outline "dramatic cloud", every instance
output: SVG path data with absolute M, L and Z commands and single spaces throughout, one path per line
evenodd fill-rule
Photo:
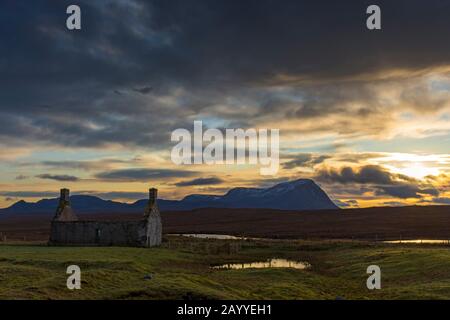
M 53 160 L 43 161 L 35 163 L 21 163 L 20 166 L 23 167 L 29 167 L 40 166 L 51 169 L 79 169 L 88 171 L 108 168 L 117 165 L 123 165 L 132 163 L 137 161 L 134 159 L 130 160 L 112 159 L 104 159 L 100 160 L 87 161 L 85 160 L 81 161 L 74 161 L 76 160 L 68 161 L 57 161 Z
M 148 181 L 154 179 L 175 178 L 190 177 L 198 173 L 197 172 L 191 171 L 176 170 L 166 169 L 156 169 L 136 168 L 131 169 L 123 169 L 104 172 L 101 172 L 95 175 L 96 178 L 102 180 L 107 180 L 124 182 L 143 181 L 141 182 Z
M 75 182 L 80 180 L 78 177 L 69 175 L 59 175 L 45 174 L 41 174 L 36 176 L 37 178 L 44 179 L 59 181 L 70 182 Z
M 206 183 L 203 177 L 220 176 L 214 170 L 198 173 L 178 169 L 170 162 L 171 132 L 178 128 L 192 129 L 193 120 L 202 120 L 207 128 L 280 128 L 282 169 L 315 175 L 327 183 L 340 185 L 339 190 L 351 200 L 366 194 L 416 199 L 425 195 L 438 197 L 435 184 L 444 195 L 448 179 L 422 182 L 390 172 L 384 168 L 371 167 L 319 170 L 320 165 L 339 167 L 338 161 L 364 166 L 381 152 L 426 152 L 447 153 L 444 142 L 450 134 L 450 42 L 446 40 L 450 26 L 449 1 L 381 0 L 383 30 L 374 32 L 366 29 L 366 8 L 372 1 L 296 1 L 232 1 L 138 0 L 76 1 L 82 11 L 82 30 L 72 32 L 65 27 L 66 9 L 71 1 L 5 1 L 0 12 L 0 72 L 0 149 L 8 151 L 0 154 L 4 191 L 28 182 L 14 177 L 39 177 L 56 181 L 77 181 L 71 170 L 88 172 L 102 190 L 108 190 L 110 181 L 127 182 L 157 182 L 172 188 L 176 181 L 189 187 Z M 232 183 L 249 185 L 266 184 L 267 180 L 228 169 L 220 188 Z M 135 154 L 152 155 L 157 161 L 142 162 L 133 160 Z M 446 170 L 440 158 L 435 164 L 438 172 L 422 171 L 433 175 Z M 294 178 L 281 169 L 273 181 Z M 167 192 L 178 197 L 188 189 Z M 335 157 L 337 152 L 346 153 L 340 158 Z M 91 182 L 81 178 L 80 184 Z
M 152 87 L 144 87 L 140 88 L 135 88 L 133 89 L 134 91 L 145 95 L 151 92 L 152 91 Z
M 198 186 L 211 185 L 215 185 L 220 184 L 224 182 L 222 179 L 216 177 L 213 177 L 209 178 L 199 178 L 191 180 L 175 183 L 175 186 L 181 187 L 190 186 Z
M 304 154 L 300 154 L 296 156 L 296 158 L 287 162 L 283 164 L 283 168 L 288 169 L 292 169 L 298 167 L 312 167 L 323 162 L 328 159 L 332 157 L 328 155 L 316 155 L 305 153 Z
M 388 195 L 394 197 L 405 199 L 410 198 L 420 198 L 424 195 L 428 195 L 437 196 L 439 193 L 439 191 L 433 188 L 428 188 L 422 189 L 416 185 L 399 183 L 398 185 L 386 186 L 377 186 L 378 190 L 376 192 L 377 195 Z
M 445 75 L 445 67 L 450 65 L 450 44 L 441 38 L 439 30 L 450 29 L 448 15 L 450 4 L 440 1 L 378 1 L 383 10 L 383 32 L 370 33 L 365 27 L 367 1 L 282 1 L 246 1 L 238 4 L 228 1 L 198 1 L 194 4 L 183 1 L 128 1 L 113 0 L 105 2 L 78 1 L 83 13 L 82 31 L 71 32 L 66 29 L 63 17 L 69 1 L 42 1 L 29 3 L 7 1 L 0 14 L 0 49 L 3 54 L 0 106 L 0 141 L 12 145 L 31 143 L 40 145 L 55 144 L 67 147 L 141 147 L 151 149 L 168 148 L 171 130 L 192 124 L 193 118 L 216 118 L 222 123 L 254 126 L 269 120 L 283 122 L 298 119 L 304 121 L 297 132 L 319 132 L 332 130 L 343 135 L 379 134 L 397 122 L 392 110 L 412 109 L 418 112 L 437 111 L 447 106 L 448 92 L 430 84 L 426 75 L 435 71 Z
M 428 195 L 437 196 L 440 192 L 432 186 L 427 187 L 421 186 L 421 183 L 417 180 L 404 175 L 392 173 L 380 166 L 372 165 L 368 165 L 355 169 L 350 167 L 346 167 L 338 169 L 322 169 L 316 174 L 316 180 L 330 183 L 351 184 L 364 184 L 374 186 L 376 195 L 386 195 L 403 199 L 412 198 L 420 198 L 424 195 Z
M 334 169 L 323 169 L 317 173 L 317 180 L 328 182 L 336 182 L 345 184 L 348 183 L 360 183 L 365 184 L 369 183 L 378 184 L 385 184 L 390 185 L 395 184 L 395 176 L 383 168 L 379 166 L 373 165 L 362 166 L 357 172 L 351 167 L 345 167 L 338 170 Z

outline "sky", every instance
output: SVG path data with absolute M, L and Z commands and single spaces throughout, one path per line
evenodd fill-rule
M 375 1 L 381 8 L 382 30 L 368 30 L 366 9 L 374 1 L 286 1 L 251 0 L 245 1 L 174 0 L 154 1 L 122 0 L 76 1 L 81 9 L 82 30 L 68 30 L 66 9 L 73 1 L 3 0 L 0 9 L 0 207 L 7 207 L 21 199 L 32 201 L 57 196 L 60 188 L 67 187 L 74 193 L 95 195 L 107 199 L 130 202 L 146 197 L 147 188 L 157 187 L 161 198 L 179 199 L 189 194 L 222 194 L 233 187 L 266 187 L 285 181 L 311 177 L 343 208 L 381 206 L 450 204 L 450 18 L 450 1 Z M 262 176 L 258 165 L 175 165 L 171 159 L 171 133 L 178 128 L 193 129 L 193 123 L 200 120 L 208 128 L 264 128 L 280 130 L 280 168 L 275 176 Z

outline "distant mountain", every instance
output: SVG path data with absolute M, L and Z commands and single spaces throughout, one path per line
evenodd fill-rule
M 269 188 L 234 188 L 230 190 L 224 195 L 201 195 L 195 194 L 187 196 L 181 200 L 167 200 L 159 199 L 158 204 L 161 211 L 180 211 L 211 207 L 214 208 L 260 208 L 290 210 L 307 210 L 338 209 L 323 190 L 313 181 L 309 179 L 301 179 L 297 180 L 281 183 Z M 87 213 L 109 213 L 120 212 L 129 213 L 142 212 L 148 200 L 139 200 L 134 203 L 130 204 L 107 200 L 103 200 L 95 196 L 79 195 L 73 195 L 71 199 L 72 206 L 76 212 L 80 214 Z M 58 199 L 44 199 L 35 203 L 29 203 L 22 200 L 5 209 L 0 209 L 0 214 L 8 214 L 39 213 L 52 214 L 56 209 L 58 203 Z
M 80 195 L 71 196 L 71 205 L 77 213 L 114 212 L 128 212 L 133 211 L 130 204 L 122 203 L 108 200 L 104 200 L 94 196 Z M 31 213 L 35 214 L 48 213 L 52 214 L 55 212 L 58 205 L 59 199 L 56 198 L 52 199 L 44 199 L 34 203 L 26 202 L 22 200 L 5 209 L 0 209 L 0 214 L 27 214 Z
M 308 210 L 331 209 L 339 209 L 321 188 L 311 180 L 307 179 L 301 179 L 299 180 L 281 183 L 269 188 L 236 188 L 232 189 L 222 196 L 191 195 L 186 197 L 179 202 L 190 209 L 204 207 L 229 208 L 261 208 L 291 210 Z

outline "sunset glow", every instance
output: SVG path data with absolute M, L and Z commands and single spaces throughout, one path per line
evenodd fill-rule
M 132 202 L 142 198 L 150 185 L 159 188 L 161 198 L 178 199 L 190 194 L 223 194 L 233 187 L 267 187 L 283 181 L 310 178 L 317 182 L 340 207 L 447 204 L 450 195 L 450 61 L 442 40 L 436 41 L 428 35 L 435 34 L 432 24 L 413 29 L 400 27 L 398 33 L 414 34 L 416 38 L 382 32 L 369 35 L 363 22 L 361 30 L 355 27 L 354 15 L 334 15 L 315 4 L 301 5 L 292 12 L 281 6 L 277 8 L 270 26 L 271 33 L 261 37 L 260 30 L 265 30 L 264 18 L 255 13 L 254 26 L 248 28 L 248 17 L 238 15 L 232 25 L 243 32 L 227 32 L 221 10 L 212 10 L 210 17 L 196 7 L 191 14 L 209 22 L 204 28 L 175 11 L 169 20 L 158 6 L 137 2 L 115 1 L 107 11 L 98 3 L 84 4 L 106 25 L 98 25 L 86 17 L 86 30 L 72 32 L 59 28 L 60 18 L 45 9 L 43 4 L 33 4 L 34 9 L 20 9 L 25 19 L 8 21 L 3 30 L 15 29 L 15 43 L 7 36 L 2 44 L 5 64 L 0 64 L 3 76 L 0 115 L 0 207 L 7 207 L 20 200 L 33 201 L 56 196 L 60 187 L 68 187 L 75 194 L 93 195 L 112 200 Z M 177 165 L 171 160 L 172 133 L 179 128 L 193 132 L 194 121 L 202 121 L 206 128 L 222 130 L 238 128 L 280 130 L 280 165 L 274 176 L 262 176 L 259 165 L 203 164 Z M 351 12 L 354 8 L 347 4 L 332 4 L 338 12 Z M 305 35 L 311 23 L 317 27 L 311 31 L 315 41 Z M 286 31 L 284 16 L 290 17 L 293 25 Z M 35 12 L 48 12 L 38 19 Z M 340 22 L 327 25 L 327 19 Z M 430 43 L 425 52 L 422 43 Z M 317 15 L 322 23 L 316 26 Z

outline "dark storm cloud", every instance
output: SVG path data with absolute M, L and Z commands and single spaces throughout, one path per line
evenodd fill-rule
M 332 157 L 328 155 L 316 155 L 308 153 L 301 153 L 303 154 L 298 154 L 295 159 L 289 161 L 283 164 L 283 168 L 288 169 L 292 169 L 298 167 L 312 167 L 318 164 L 320 164 Z
M 111 181 L 129 182 L 142 181 L 148 181 L 152 179 L 177 178 L 186 177 L 190 177 L 198 173 L 197 172 L 191 171 L 178 170 L 166 169 L 156 169 L 136 168 L 131 169 L 123 169 L 101 172 L 95 175 L 96 179 Z
M 77 1 L 82 10 L 82 31 L 68 31 L 65 27 L 65 9 L 72 1 L 5 1 L 0 12 L 0 72 L 0 143 L 17 145 L 29 143 L 54 144 L 69 147 L 100 147 L 115 144 L 130 147 L 162 148 L 169 144 L 171 130 L 191 124 L 190 118 L 205 110 L 232 123 L 252 124 L 261 117 L 275 115 L 308 119 L 330 114 L 347 112 L 347 102 L 359 103 L 373 97 L 372 89 L 360 84 L 350 89 L 352 83 L 336 85 L 340 81 L 388 70 L 406 69 L 412 71 L 446 65 L 450 62 L 450 42 L 444 41 L 450 28 L 450 3 L 442 1 L 377 1 L 382 9 L 383 30 L 371 33 L 365 28 L 366 10 L 371 1 L 211 1 L 203 0 L 188 2 L 183 0 L 163 1 Z M 265 92 L 266 86 L 302 83 L 306 85 L 293 95 Z M 370 115 L 383 113 L 375 101 L 351 111 L 354 117 L 366 118 Z M 355 130 L 344 119 L 335 126 L 338 132 L 349 134 Z M 384 122 L 380 118 L 361 128 L 378 133 Z M 213 108 L 228 101 L 231 95 L 236 99 L 225 112 Z M 245 102 L 260 107 L 255 112 L 236 109 Z M 414 95 L 404 94 L 405 99 L 417 101 Z M 426 98 L 417 108 L 428 105 Z M 321 87 L 313 86 L 324 82 L 329 83 Z M 132 91 L 141 94 L 123 94 Z M 443 102 L 436 101 L 436 108 Z
M 323 169 L 318 171 L 316 178 L 321 181 L 330 182 L 336 182 L 344 184 L 349 183 L 360 183 L 365 184 L 369 183 L 378 184 L 384 184 L 391 185 L 395 183 L 395 178 L 393 174 L 383 168 L 379 166 L 373 165 L 362 166 L 358 171 L 350 167 L 345 167 L 338 170 L 332 169 Z
M 439 194 L 439 191 L 433 188 L 422 189 L 416 185 L 410 184 L 399 183 L 398 185 L 386 186 L 376 186 L 377 189 L 375 193 L 377 195 L 386 195 L 403 199 L 414 198 L 420 198 L 424 195 L 430 195 L 435 196 Z
M 361 153 L 357 154 L 356 153 L 352 154 L 345 154 L 341 155 L 336 159 L 339 161 L 344 162 L 348 162 L 357 164 L 372 158 L 377 158 L 381 156 L 382 156 L 382 154 L 376 153 Z
M 89 161 L 85 160 L 75 161 L 77 160 L 63 161 L 59 161 L 51 160 L 38 162 L 24 163 L 19 164 L 21 167 L 40 166 L 47 168 L 54 169 L 78 169 L 87 171 L 104 169 L 114 165 L 136 163 L 137 159 L 126 160 L 118 159 L 110 158 L 112 159 L 105 159 Z
M 149 94 L 152 90 L 154 88 L 150 87 L 143 87 L 141 88 L 134 88 L 133 91 L 140 93 L 144 95 Z
M 153 2 L 149 9 L 153 12 L 155 26 L 162 30 L 170 30 L 176 26 L 180 31 L 174 39 L 176 44 L 187 44 L 188 53 L 200 58 L 201 66 L 197 73 L 217 71 L 217 77 L 227 76 L 234 79 L 260 82 L 275 74 L 293 74 L 306 78 L 333 78 L 365 73 L 391 67 L 417 68 L 421 66 L 440 65 L 449 61 L 448 53 L 450 45 L 442 43 L 439 36 L 449 25 L 448 16 L 450 5 L 442 1 L 432 1 L 425 4 L 421 1 L 378 1 L 383 13 L 383 32 L 370 32 L 365 28 L 366 10 L 371 1 L 262 1 L 256 0 L 237 3 L 228 1 L 198 1 L 194 4 L 181 1 Z M 430 52 L 428 48 L 435 48 L 438 52 Z
M 424 186 L 418 181 L 404 175 L 392 173 L 380 166 L 372 165 L 368 165 L 355 169 L 350 167 L 346 167 L 339 169 L 322 169 L 317 172 L 316 176 L 316 180 L 328 183 L 351 184 L 360 184 L 367 185 L 373 188 L 376 195 L 385 195 L 404 199 L 411 198 L 420 198 L 424 195 L 428 195 L 435 196 L 439 195 L 439 191 L 432 186 Z
M 220 184 L 224 182 L 222 179 L 215 177 L 212 177 L 208 178 L 198 178 L 191 180 L 183 181 L 176 183 L 175 182 L 175 186 L 181 187 L 190 186 L 198 186 L 211 185 L 215 185 Z
M 74 182 L 81 180 L 78 177 L 69 175 L 59 175 L 45 174 L 41 174 L 36 176 L 37 178 L 44 179 L 59 181 Z

